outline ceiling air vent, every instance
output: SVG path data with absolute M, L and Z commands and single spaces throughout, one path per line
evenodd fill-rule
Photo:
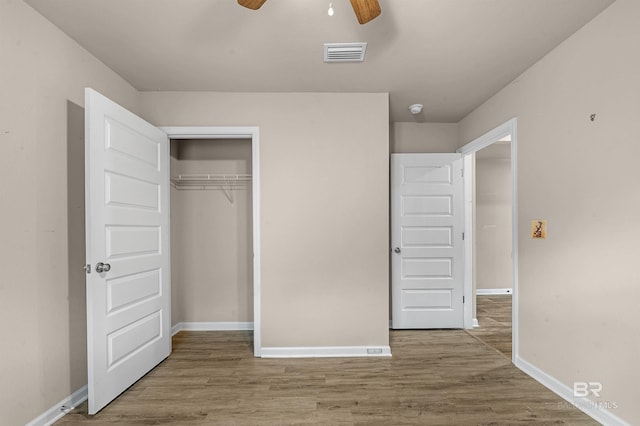
M 324 62 L 328 63 L 341 62 L 363 62 L 367 46 L 367 43 L 324 43 Z

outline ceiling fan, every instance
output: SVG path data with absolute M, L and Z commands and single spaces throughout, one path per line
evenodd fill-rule
M 361 24 L 365 24 L 374 19 L 381 14 L 381 9 L 378 0 L 350 0 L 359 23 Z M 238 4 L 247 8 L 254 10 L 259 9 L 267 0 L 238 0 Z

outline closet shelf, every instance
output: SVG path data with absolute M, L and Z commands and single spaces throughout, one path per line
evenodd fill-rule
M 234 203 L 233 190 L 246 186 L 252 182 L 252 175 L 248 174 L 181 174 L 171 177 L 171 184 L 175 189 L 182 190 L 194 189 L 197 190 L 218 189 L 223 191 L 231 203 Z
M 196 186 L 200 187 L 204 186 L 237 185 L 245 185 L 252 181 L 252 176 L 248 174 L 186 174 L 182 175 L 176 175 L 171 178 L 171 182 L 177 187 L 181 187 Z

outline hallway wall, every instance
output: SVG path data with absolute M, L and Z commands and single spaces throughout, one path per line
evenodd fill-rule
M 475 193 L 476 207 L 475 243 L 476 263 L 476 289 L 512 289 L 512 211 L 511 158 L 510 151 L 511 147 L 509 143 L 496 143 L 479 151 L 476 155 L 475 174 L 476 189 Z

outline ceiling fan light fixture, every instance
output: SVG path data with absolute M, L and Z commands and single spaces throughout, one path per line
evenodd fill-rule
M 350 0 L 359 24 L 365 24 L 374 19 L 381 14 L 381 9 L 378 0 Z M 252 10 L 258 10 L 267 0 L 237 0 L 238 4 Z M 333 16 L 334 10 L 332 6 L 332 2 L 330 2 L 328 12 L 327 12 L 329 16 Z

